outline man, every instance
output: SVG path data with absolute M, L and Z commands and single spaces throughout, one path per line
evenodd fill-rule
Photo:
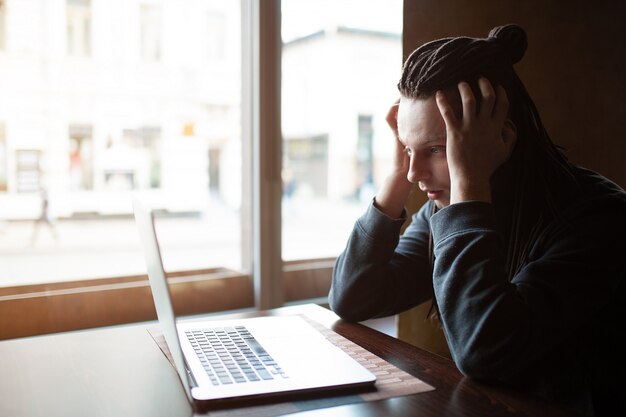
M 494 28 L 486 39 L 460 37 L 436 40 L 417 48 L 406 61 L 398 87 L 402 97 L 391 109 L 387 119 L 396 137 L 395 166 L 364 215 L 357 221 L 346 247 L 336 263 L 329 300 L 332 308 L 343 318 L 356 321 L 395 314 L 432 298 L 454 361 L 467 376 L 516 386 L 562 403 L 586 416 L 624 415 L 626 411 L 619 399 L 624 385 L 624 340 L 626 255 L 626 192 L 599 174 L 571 164 L 548 137 L 535 106 L 512 67 L 522 58 L 527 46 L 526 33 L 517 25 Z M 414 183 L 429 197 L 401 238 L 398 233 L 406 218 L 405 202 Z

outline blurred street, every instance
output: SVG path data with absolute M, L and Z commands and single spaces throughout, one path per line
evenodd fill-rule
M 129 216 L 121 218 L 61 219 L 53 222 L 53 229 L 43 222 L 36 227 L 35 221 L 5 221 L 0 224 L 0 286 L 7 286 L 71 280 L 145 274 L 145 267 L 134 219 Z M 241 268 L 241 239 L 239 214 L 215 201 L 203 212 L 196 215 L 160 217 L 157 221 L 157 230 L 162 248 L 166 270 L 170 271 L 216 267 Z M 362 203 L 348 202 L 339 204 L 313 200 L 299 201 L 294 200 L 283 206 L 283 258 L 286 260 L 336 256 L 343 248 L 354 222 L 365 208 Z

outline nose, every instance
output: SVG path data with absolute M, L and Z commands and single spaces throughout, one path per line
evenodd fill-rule
M 419 182 L 425 180 L 429 179 L 431 175 L 430 169 L 428 165 L 425 161 L 421 160 L 414 155 L 410 157 L 409 168 L 407 175 L 407 180 L 414 184 Z

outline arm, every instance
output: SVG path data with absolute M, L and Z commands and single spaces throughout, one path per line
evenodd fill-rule
M 616 298 L 618 287 L 623 284 L 626 267 L 623 258 L 626 251 L 626 220 L 623 215 L 626 205 L 608 207 L 602 211 L 595 202 L 559 224 L 550 227 L 532 249 L 528 262 L 509 283 L 504 270 L 504 242 L 496 231 L 495 218 L 491 204 L 480 202 L 469 202 L 449 206 L 432 216 L 431 222 L 436 256 L 433 283 L 442 321 L 453 357 L 460 370 L 467 375 L 480 378 L 505 379 L 530 368 L 549 354 L 558 355 L 570 341 L 582 347 L 592 320 L 618 320 L 600 312 Z
M 427 203 L 413 217 L 411 224 L 400 238 L 400 229 L 406 218 L 393 219 L 387 216 L 371 204 L 365 214 L 357 220 L 344 251 L 338 258 L 333 273 L 333 278 L 329 298 L 331 308 L 341 317 L 347 320 L 356 321 L 396 314 L 432 297 L 433 293 L 428 251 L 428 239 L 429 233 L 428 218 L 432 209 L 432 203 Z
M 602 209 L 598 200 L 588 201 L 568 210 L 560 224 L 554 224 L 542 231 L 531 249 L 528 261 L 509 283 L 505 269 L 505 250 L 507 243 L 497 231 L 489 184 L 492 173 L 511 154 L 516 138 L 515 126 L 506 117 L 507 102 L 504 90 L 500 86 L 494 90 L 487 80 L 481 78 L 478 82 L 482 100 L 478 107 L 468 83 L 460 83 L 458 87 L 463 109 L 463 115 L 457 119 L 444 93 L 437 93 L 437 105 L 446 124 L 447 155 L 451 184 L 450 205 L 431 217 L 435 258 L 433 283 L 442 321 L 452 355 L 461 371 L 472 377 L 504 379 L 513 378 L 524 371 L 542 374 L 539 363 L 560 360 L 588 346 L 592 327 L 597 337 L 598 327 L 609 328 L 615 319 L 601 309 L 615 309 L 619 285 L 623 286 L 626 231 L 624 198 L 613 200 Z M 603 346 L 610 345 L 612 340 L 593 341 Z M 577 360 L 569 357 L 570 365 Z
M 432 297 L 432 287 L 428 257 L 428 244 L 429 228 L 426 213 L 431 213 L 424 206 L 415 217 L 400 240 L 399 236 L 401 228 L 406 219 L 406 210 L 403 208 L 413 186 L 407 179 L 409 160 L 404 150 L 405 146 L 399 141 L 397 123 L 399 100 L 391 106 L 386 119 L 394 135 L 395 149 L 394 166 L 367 212 L 357 221 L 343 253 L 338 257 L 333 273 L 333 279 L 329 297 L 330 306 L 342 318 L 355 321 L 395 314 L 416 304 L 421 300 Z

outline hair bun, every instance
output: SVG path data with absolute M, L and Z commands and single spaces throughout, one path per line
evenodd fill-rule
M 489 33 L 488 38 L 495 40 L 501 45 L 503 55 L 507 56 L 511 64 L 514 64 L 520 61 L 524 55 L 528 45 L 527 34 L 523 28 L 514 24 L 505 25 L 493 28 Z

